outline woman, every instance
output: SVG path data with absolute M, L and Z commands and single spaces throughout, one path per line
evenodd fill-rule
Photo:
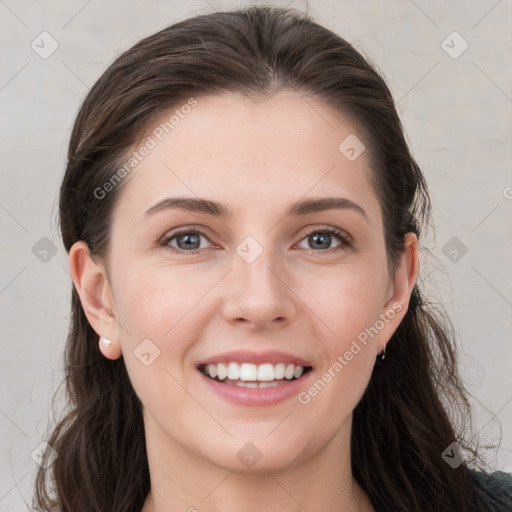
M 55 449 L 58 458 L 37 476 L 36 504 L 40 510 L 165 512 L 170 511 L 455 511 L 512 510 L 512 479 L 505 473 L 484 474 L 481 460 L 457 421 L 466 417 L 470 405 L 458 374 L 453 332 L 443 325 L 422 297 L 418 283 L 418 238 L 430 219 L 430 199 L 425 179 L 409 151 L 390 91 L 373 67 L 346 41 L 293 10 L 256 6 L 245 10 L 200 16 L 175 24 L 137 43 L 109 67 L 86 97 L 74 125 L 60 199 L 61 229 L 73 279 L 72 321 L 65 353 L 70 409 L 48 438 L 47 459 Z M 460 416 L 450 417 L 442 403 L 459 404 Z

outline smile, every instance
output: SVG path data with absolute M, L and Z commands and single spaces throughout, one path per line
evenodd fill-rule
M 252 350 L 236 350 L 213 355 L 196 363 L 196 367 L 207 390 L 217 397 L 237 405 L 250 406 L 272 406 L 289 399 L 301 392 L 311 379 L 313 374 L 313 367 L 308 359 L 295 354 L 277 350 L 256 351 Z
M 228 363 L 222 363 L 205 365 L 199 368 L 208 377 L 222 381 L 226 379 L 233 381 L 253 381 L 266 382 L 282 380 L 290 380 L 299 378 L 309 367 L 305 367 L 298 365 L 282 363 L 274 364 L 268 363 L 257 365 L 250 363 L 241 363 L 232 362 Z

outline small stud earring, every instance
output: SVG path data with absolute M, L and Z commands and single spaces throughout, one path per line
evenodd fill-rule
M 381 361 L 385 359 L 385 352 L 386 348 L 385 346 L 381 353 L 382 354 L 381 359 Z
M 111 344 L 111 340 L 107 339 L 102 337 L 101 340 L 104 344 L 109 345 Z

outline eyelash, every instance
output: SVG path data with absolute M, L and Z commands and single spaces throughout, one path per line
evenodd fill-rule
M 332 254 L 330 253 L 350 248 L 352 245 L 348 236 L 344 234 L 344 232 L 336 228 L 330 227 L 322 227 L 320 228 L 315 228 L 310 230 L 304 234 L 300 241 L 304 240 L 313 234 L 327 234 L 334 235 L 341 242 L 340 246 L 324 250 L 314 249 L 305 249 L 318 253 L 318 252 Z M 201 235 L 202 236 L 209 240 L 208 237 L 202 230 L 191 227 L 170 234 L 161 240 L 161 246 L 170 248 L 172 252 L 180 254 L 198 254 L 203 250 L 186 251 L 182 249 L 178 249 L 169 245 L 170 241 L 180 236 L 187 234 Z

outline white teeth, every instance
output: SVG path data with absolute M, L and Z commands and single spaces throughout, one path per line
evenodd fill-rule
M 253 388 L 257 388 L 259 387 L 258 383 L 254 382 L 246 382 L 238 381 L 233 385 L 240 387 Z
M 285 373 L 285 378 L 290 379 L 294 378 L 293 377 L 295 367 L 293 364 L 289 364 L 286 368 Z
M 226 364 L 222 363 L 214 364 L 209 364 L 205 366 L 203 372 L 213 379 L 218 378 L 219 382 L 227 378 L 230 380 L 238 380 L 243 382 L 235 384 L 247 387 L 258 387 L 257 383 L 253 386 L 243 381 L 257 381 L 272 384 L 272 386 L 259 386 L 260 387 L 270 387 L 279 383 L 271 383 L 274 381 L 284 379 L 290 380 L 294 378 L 299 379 L 304 372 L 304 367 L 291 364 L 279 363 L 275 365 L 268 363 L 257 365 L 250 363 L 242 363 L 241 365 L 235 362 L 231 362 Z
M 228 372 L 227 369 L 224 364 L 220 363 L 217 366 L 217 375 L 219 379 L 220 380 L 224 380 L 227 376 Z
M 245 363 L 243 363 L 240 367 L 239 378 L 243 381 L 252 381 L 257 380 L 257 366 L 253 364 Z
M 240 369 L 238 364 L 233 362 L 228 364 L 228 373 L 227 377 L 232 380 L 236 380 L 240 378 Z
M 272 364 L 264 364 L 258 366 L 257 376 L 257 380 L 262 381 L 270 381 L 274 380 L 274 368 Z
M 280 363 L 274 366 L 274 378 L 277 379 L 281 379 L 285 377 L 285 365 L 284 363 Z
M 294 370 L 293 376 L 298 379 L 303 374 L 304 368 L 300 366 L 296 366 Z
M 233 384 L 234 385 L 239 387 L 252 388 L 265 388 L 276 387 L 284 384 L 281 382 L 274 381 L 270 382 L 248 382 L 238 381 Z
M 280 382 L 260 382 L 259 387 L 260 388 L 267 388 L 274 387 L 282 385 Z
M 217 375 L 217 365 L 211 364 L 207 366 L 207 368 L 209 375 L 213 378 L 215 378 Z

